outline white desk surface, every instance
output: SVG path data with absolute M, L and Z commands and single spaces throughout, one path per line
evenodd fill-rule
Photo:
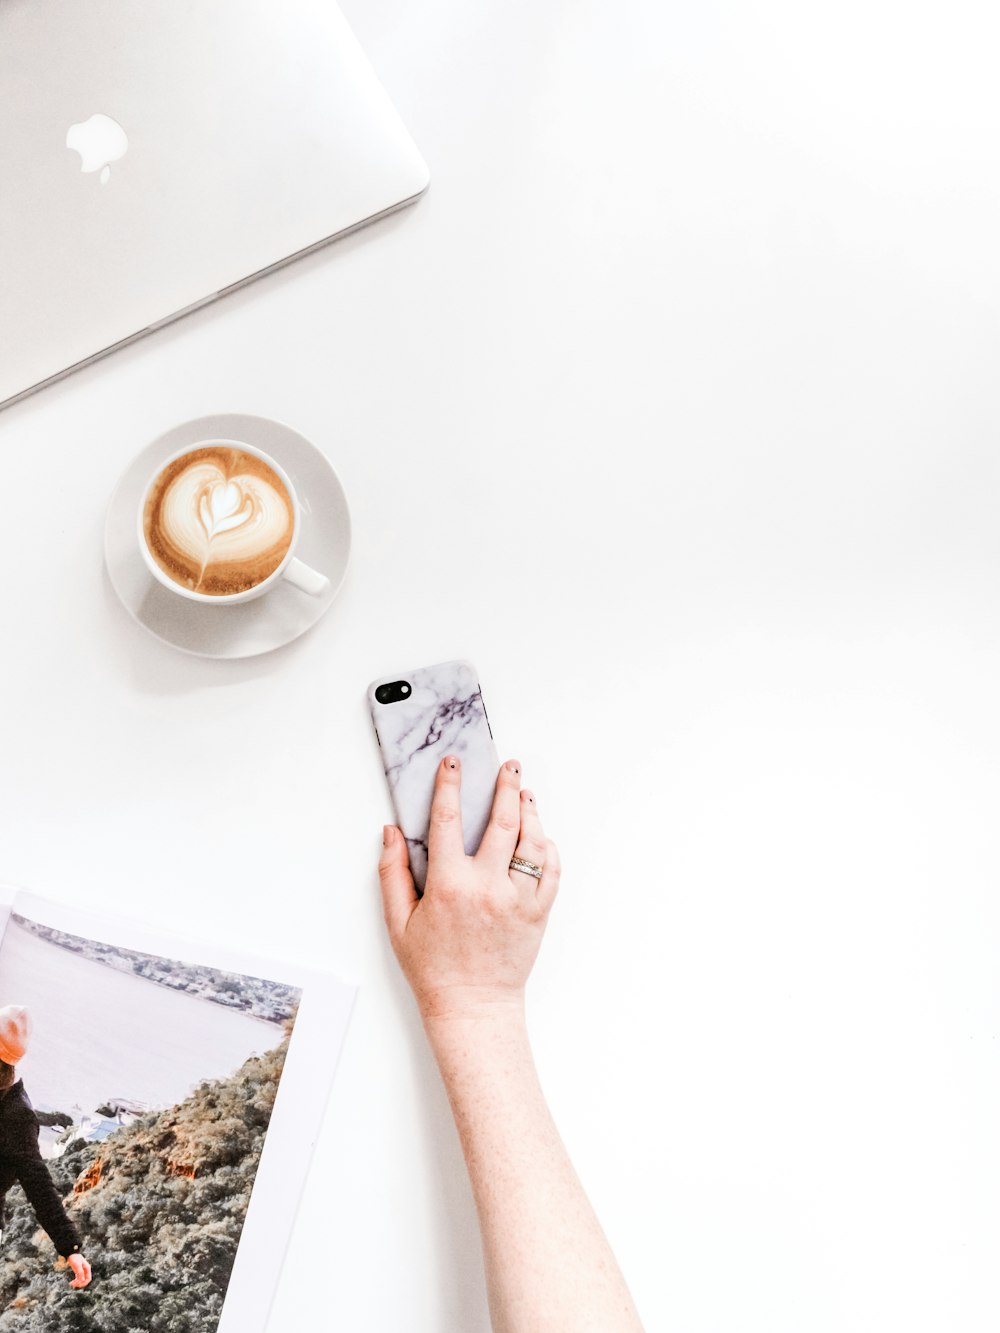
M 434 183 L 421 203 L 69 379 L 0 417 L 4 465 L 3 876 L 54 897 L 72 896 L 334 969 L 363 987 L 272 1314 L 275 1332 L 481 1333 L 488 1325 L 474 1213 L 445 1099 L 384 935 L 374 866 L 388 804 L 362 691 L 382 671 L 463 654 L 477 661 L 501 751 L 519 756 L 565 862 L 564 884 L 530 990 L 530 1019 L 540 1071 L 556 1117 L 652 1333 L 992 1332 L 998 1326 L 998 809 L 1000 199 L 994 17 L 985 5 L 922 7 L 868 0 L 825 10 L 771 0 L 704 5 L 350 2 L 347 13 L 430 164 Z M 125 617 L 101 571 L 105 499 L 132 453 L 175 421 L 225 409 L 285 419 L 324 448 L 346 483 L 355 522 L 354 562 L 342 595 L 320 626 L 289 648 L 245 664 L 204 662 L 169 651 Z

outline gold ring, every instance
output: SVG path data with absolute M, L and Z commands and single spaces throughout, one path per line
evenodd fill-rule
M 510 869 L 518 870 L 531 876 L 536 879 L 540 879 L 543 874 L 543 867 L 515 855 L 510 862 Z

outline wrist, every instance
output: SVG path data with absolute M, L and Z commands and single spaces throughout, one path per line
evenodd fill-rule
M 467 1048 L 479 1043 L 491 1045 L 500 1039 L 516 1038 L 526 1033 L 526 1027 L 523 991 L 500 994 L 484 989 L 462 988 L 461 992 L 451 990 L 423 997 L 420 1008 L 424 1028 L 433 1050 L 438 1054 L 456 1046 Z
M 507 1123 L 522 1122 L 524 1116 L 533 1114 L 541 1094 L 528 1035 L 522 996 L 520 1001 L 485 999 L 424 1014 L 424 1025 L 432 1054 L 448 1096 L 466 1155 L 474 1139 L 481 1142 L 483 1134 L 501 1133 L 496 1126 L 496 1111 L 504 1107 L 502 1117 Z

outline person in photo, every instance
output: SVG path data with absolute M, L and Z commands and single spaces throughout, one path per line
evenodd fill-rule
M 72 1288 L 87 1287 L 91 1280 L 91 1267 L 81 1251 L 81 1239 L 66 1211 L 39 1150 L 39 1124 L 22 1081 L 17 1075 L 16 1066 L 25 1054 L 31 1034 L 31 1019 L 26 1007 L 9 1005 L 0 1009 L 0 1229 L 4 1224 L 6 1194 L 16 1183 L 20 1183 L 40 1225 L 47 1233 L 59 1254 L 66 1259 L 73 1273 Z

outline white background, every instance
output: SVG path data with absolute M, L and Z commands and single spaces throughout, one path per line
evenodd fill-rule
M 52 897 L 76 898 L 334 970 L 363 986 L 272 1315 L 273 1329 L 481 1333 L 488 1325 L 473 1209 L 446 1103 L 383 933 L 374 867 L 388 801 L 362 692 L 376 674 L 463 654 L 477 662 L 500 750 L 519 757 L 564 859 L 564 883 L 529 993 L 537 1062 L 558 1122 L 652 1333 L 996 1330 L 1000 1087 L 997 1070 L 998 499 L 1000 204 L 995 28 L 987 4 L 626 4 L 350 2 L 346 11 L 432 169 L 431 193 L 412 208 L 75 376 L 2 415 L 4 596 L 0 798 L 4 877 Z M 325 449 L 346 484 L 356 525 L 352 572 L 330 614 L 296 645 L 246 664 L 207 663 L 169 651 L 127 619 L 101 571 L 105 500 L 131 455 L 171 424 L 217 410 L 283 418 Z

